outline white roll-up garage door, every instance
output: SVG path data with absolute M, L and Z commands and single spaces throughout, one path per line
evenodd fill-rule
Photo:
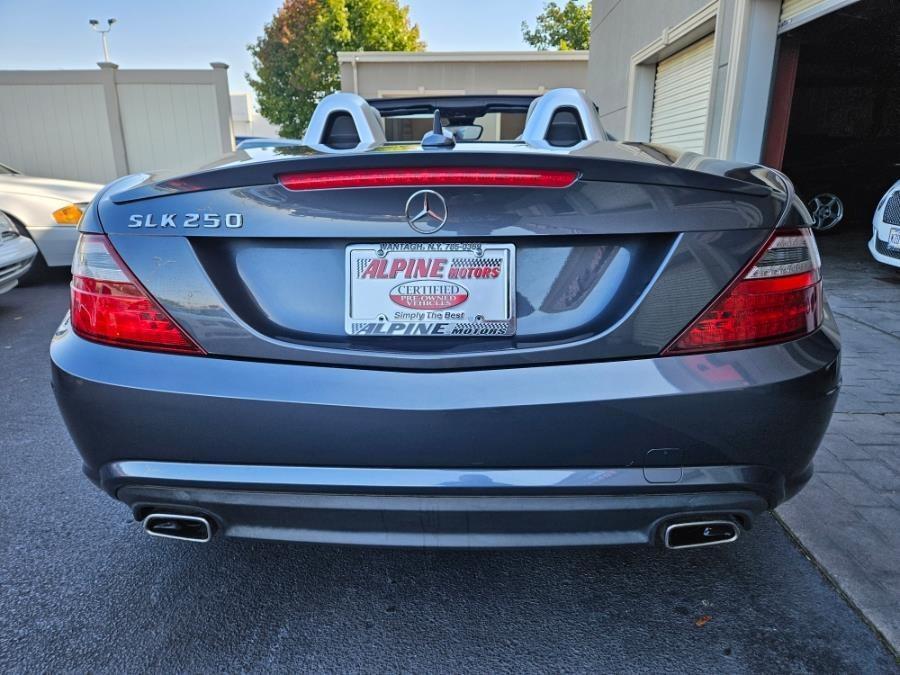
M 651 142 L 673 146 L 686 150 L 703 153 L 713 71 L 714 36 L 710 35 L 658 63 L 656 70 L 650 138 Z

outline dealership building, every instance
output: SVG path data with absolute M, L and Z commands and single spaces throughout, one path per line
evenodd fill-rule
M 596 104 L 605 127 L 619 138 L 671 145 L 722 158 L 765 163 L 789 174 L 802 197 L 838 195 L 845 205 L 845 219 L 840 231 L 868 229 L 879 197 L 900 177 L 900 50 L 900 1 L 890 0 L 593 0 L 591 43 L 587 91 Z
M 900 22 L 900 2 L 887 0 L 593 0 L 588 89 L 608 130 L 622 138 L 670 144 L 724 158 L 759 161 L 778 167 L 786 163 L 804 161 L 805 150 L 819 151 L 821 143 L 841 145 L 897 136 L 896 120 L 900 117 L 900 86 L 897 33 Z

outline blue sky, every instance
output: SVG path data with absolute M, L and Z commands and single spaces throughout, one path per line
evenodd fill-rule
M 87 19 L 115 17 L 118 21 L 109 36 L 111 59 L 123 68 L 204 68 L 212 61 L 228 62 L 231 91 L 250 91 L 243 74 L 252 68 L 245 46 L 258 36 L 281 2 L 277 0 L 55 0 L 0 0 L 0 69 L 91 69 L 102 59 L 101 38 L 90 30 Z M 445 0 L 406 0 L 413 21 L 418 23 L 429 50 L 511 50 L 528 48 L 521 40 L 520 24 L 523 19 L 532 22 L 542 8 L 544 0 L 456 0 L 449 11 Z M 465 18 L 470 11 L 473 19 Z

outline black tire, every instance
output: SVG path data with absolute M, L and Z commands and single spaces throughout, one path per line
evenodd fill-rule
M 39 250 L 30 268 L 19 280 L 18 285 L 23 286 L 35 285 L 44 281 L 49 277 L 50 269 Z M 24 225 L 18 220 L 9 214 L 5 214 L 15 226 L 20 235 L 33 240 Z

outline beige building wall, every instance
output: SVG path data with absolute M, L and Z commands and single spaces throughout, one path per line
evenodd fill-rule
M 709 0 L 642 0 L 638 2 L 620 2 L 616 0 L 594 0 L 592 4 L 590 58 L 587 91 L 597 105 L 603 126 L 619 138 L 624 137 L 627 120 L 629 81 L 632 56 L 658 38 L 667 29 L 709 4 Z
M 374 52 L 339 52 L 342 91 L 357 93 L 365 98 L 388 98 L 427 95 L 504 94 L 540 94 L 547 90 L 560 87 L 587 88 L 588 51 L 548 52 L 432 52 L 410 53 Z
M 226 65 L 217 63 L 209 70 L 119 70 L 115 64 L 102 63 L 99 70 L 71 71 L 0 71 L 0 162 L 31 175 L 105 183 L 126 174 L 157 169 L 185 169 L 206 163 L 233 149 Z
M 235 136 L 279 137 L 280 133 L 279 127 L 273 124 L 263 117 L 254 109 L 251 95 L 246 92 L 230 93 L 231 116 L 233 131 Z

